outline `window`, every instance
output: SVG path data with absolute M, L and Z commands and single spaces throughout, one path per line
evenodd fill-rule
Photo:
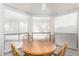
M 5 33 L 7 34 L 11 33 L 9 34 L 14 33 L 19 33 L 28 32 L 28 24 L 29 16 L 26 14 L 22 14 L 18 12 L 12 10 L 6 9 L 5 10 Z
M 44 38 L 49 38 L 51 30 L 50 24 L 51 26 L 51 21 L 50 17 L 46 16 L 48 17 L 44 16 L 46 17 L 33 16 L 35 17 L 32 17 L 33 21 L 33 40 L 44 40 L 46 39 Z M 37 38 L 38 39 L 36 39 L 36 38 Z M 47 39 L 47 40 L 48 40 L 49 39 Z
M 55 29 L 56 27 L 55 32 L 60 33 L 76 33 L 77 31 L 76 32 L 77 24 L 77 13 L 75 13 L 77 12 L 65 15 L 59 16 L 54 18 L 55 22 Z
M 29 15 L 27 14 L 20 13 L 15 11 L 11 9 L 5 9 L 5 35 L 4 33 L 5 39 L 5 49 L 4 47 L 5 51 L 10 50 L 11 50 L 10 47 L 11 43 L 14 42 L 16 43 L 18 49 L 19 48 L 23 46 L 19 43 L 22 43 L 22 37 L 26 34 L 27 36 L 28 30 L 28 25 Z
M 75 49 L 77 48 L 77 12 L 73 12 L 75 13 L 72 13 L 64 15 L 59 16 L 54 18 L 55 22 L 55 32 L 56 34 L 55 33 L 56 42 L 58 45 L 62 45 L 66 40 L 69 44 L 69 47 Z
M 50 32 L 50 17 L 33 17 L 33 32 Z

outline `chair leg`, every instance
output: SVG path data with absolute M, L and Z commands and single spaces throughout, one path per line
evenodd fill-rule
M 26 56 L 26 54 L 23 55 Z
M 28 54 L 24 53 L 24 56 L 28 56 Z

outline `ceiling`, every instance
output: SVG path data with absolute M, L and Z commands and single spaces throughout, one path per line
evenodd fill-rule
M 79 4 L 77 3 L 46 3 L 46 10 L 42 10 L 42 3 L 7 3 L 9 4 L 6 4 L 10 6 L 24 11 L 35 15 L 39 14 L 43 15 L 47 14 L 45 15 L 50 14 L 55 14 L 64 12 L 77 8 L 79 8 Z

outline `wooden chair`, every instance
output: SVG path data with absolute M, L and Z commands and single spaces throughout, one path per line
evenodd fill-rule
M 67 46 L 68 48 L 68 44 L 69 43 L 65 42 L 63 47 L 60 49 L 58 53 L 53 53 L 53 55 L 58 56 L 64 56 L 66 52 Z
M 20 53 L 14 44 L 12 42 L 11 46 L 12 54 L 15 56 L 20 56 Z
M 51 40 L 54 44 L 55 42 L 55 35 L 51 35 Z

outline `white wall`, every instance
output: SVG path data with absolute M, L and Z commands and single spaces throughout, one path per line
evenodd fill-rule
M 2 8 L 4 8 L 3 4 L 0 4 L 0 55 L 4 55 L 4 34 L 3 36 L 4 32 L 4 27 L 3 25 L 4 19 L 3 20 L 4 15 L 4 9 Z

